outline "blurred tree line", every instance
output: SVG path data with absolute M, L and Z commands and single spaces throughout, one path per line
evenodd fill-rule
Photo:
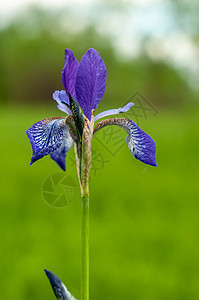
M 106 63 L 108 74 L 106 95 L 110 98 L 109 102 L 116 102 L 121 103 L 121 98 L 125 100 L 138 90 L 157 106 L 168 107 L 178 107 L 188 101 L 197 99 L 194 91 L 190 88 L 188 84 L 172 66 L 161 60 L 151 60 L 144 51 L 135 59 L 127 61 L 118 59 L 114 54 L 114 50 L 111 42 L 95 32 L 95 30 L 91 27 L 75 34 L 63 29 L 59 21 L 59 17 L 57 14 L 53 15 L 34 8 L 23 18 L 15 20 L 12 24 L 0 30 L 0 103 L 6 104 L 15 102 L 30 103 L 49 101 L 52 97 L 53 91 L 57 89 L 63 89 L 61 78 L 61 71 L 63 67 L 64 59 L 64 48 L 71 48 L 79 61 L 87 49 L 92 47 L 98 50 Z

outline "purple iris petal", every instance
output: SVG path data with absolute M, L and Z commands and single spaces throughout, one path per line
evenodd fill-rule
M 144 163 L 147 164 L 154 166 L 157 166 L 156 161 L 156 147 L 155 143 L 152 138 L 138 127 L 136 123 L 131 120 L 129 120 L 127 125 L 126 128 L 127 133 L 127 137 L 126 141 L 130 151 L 135 158 L 138 159 Z
M 115 109 L 105 110 L 107 111 L 102 112 L 95 116 L 95 121 L 96 121 L 101 118 L 111 115 L 113 115 L 126 112 L 127 111 L 135 104 L 131 102 L 128 103 L 128 104 L 121 108 Z
M 65 49 L 65 56 L 64 67 L 61 75 L 62 79 L 63 85 L 67 93 L 70 92 L 76 99 L 75 89 L 75 85 L 76 77 L 79 65 L 79 64 L 75 57 L 74 56 L 73 52 L 69 49 Z
M 66 126 L 67 130 L 65 129 L 63 133 L 63 138 L 61 146 L 51 153 L 50 156 L 59 166 L 61 169 L 65 171 L 66 169 L 66 159 L 67 153 L 70 149 L 71 148 L 73 143 L 73 139 L 71 137 L 67 127 Z
M 70 115 L 72 114 L 70 110 L 64 103 L 68 104 L 69 106 L 69 98 L 65 91 L 63 90 L 59 91 L 55 91 L 53 94 L 53 99 L 57 101 L 58 105 L 57 106 L 61 111 L 65 112 Z
M 89 49 L 82 58 L 81 62 L 80 62 L 77 74 L 75 86 L 76 94 L 76 98 L 84 112 L 85 116 L 90 119 L 91 117 L 91 113 L 92 109 L 96 109 L 104 94 L 106 86 L 106 68 L 102 58 L 99 55 L 97 51 L 93 49 Z
M 111 119 L 106 119 L 99 122 L 96 126 L 94 130 L 94 134 L 100 129 L 106 126 L 111 125 L 116 125 L 122 128 L 127 132 L 127 136 L 126 141 L 129 148 L 133 156 L 141 161 L 146 164 L 152 165 L 153 166 L 157 166 L 156 161 L 156 147 L 155 143 L 152 138 L 138 127 L 136 123 L 129 119 L 125 118 L 109 118 Z
M 52 159 L 55 160 L 62 169 L 65 170 L 65 160 L 67 153 L 71 147 L 73 143 L 73 141 L 70 135 L 64 119 L 57 117 L 52 117 L 54 118 L 45 119 L 36 123 L 26 131 L 28 137 L 32 146 L 33 151 L 33 155 L 31 159 L 31 164 L 38 160 L 46 155 L 50 154 Z

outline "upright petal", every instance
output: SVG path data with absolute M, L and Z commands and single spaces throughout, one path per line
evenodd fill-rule
M 84 112 L 85 116 L 90 119 L 91 117 L 91 113 L 92 109 L 96 109 L 104 94 L 106 86 L 106 68 L 104 63 L 102 59 L 97 51 L 93 49 L 89 49 L 82 58 L 78 70 L 77 74 L 75 87 L 76 93 L 76 98 Z
M 76 77 L 78 69 L 79 64 L 75 57 L 73 53 L 70 49 L 65 49 L 65 56 L 64 67 L 61 74 L 63 85 L 67 93 L 69 92 L 74 96 L 72 97 L 76 97 L 75 92 L 75 85 Z
M 32 146 L 33 151 L 33 155 L 31 159 L 31 164 L 38 160 L 46 155 L 50 154 L 51 158 L 56 161 L 61 168 L 65 171 L 65 160 L 67 153 L 71 147 L 73 143 L 73 141 L 70 135 L 66 124 L 65 119 L 58 117 L 51 118 L 45 119 L 36 123 L 26 131 L 28 137 Z
M 135 104 L 133 102 L 129 102 L 128 104 L 121 108 L 115 109 L 105 110 L 107 111 L 102 112 L 95 116 L 95 121 L 97 121 L 97 120 L 106 116 L 113 115 L 126 112 Z
M 152 138 L 138 127 L 136 123 L 129 119 L 125 118 L 114 118 L 110 119 L 104 120 L 97 124 L 94 130 L 94 133 L 100 129 L 108 125 L 117 125 L 122 128 L 127 132 L 127 136 L 126 141 L 130 151 L 135 158 L 146 164 L 152 165 L 153 166 L 157 166 L 156 161 L 156 147 L 155 143 Z

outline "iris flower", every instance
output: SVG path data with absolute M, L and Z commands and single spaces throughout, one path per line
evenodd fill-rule
M 134 105 L 131 102 L 121 108 L 107 110 L 102 112 L 95 116 L 95 111 L 104 94 L 106 86 L 106 67 L 102 59 L 96 50 L 90 49 L 86 52 L 79 63 L 74 56 L 71 50 L 66 49 L 64 67 L 61 75 L 64 88 L 64 90 L 54 92 L 53 97 L 57 102 L 59 109 L 67 114 L 66 118 L 58 117 L 47 118 L 32 125 L 27 131 L 27 135 L 33 148 L 33 155 L 31 159 L 31 164 L 48 154 L 58 164 L 61 169 L 66 170 L 66 165 L 65 160 L 68 152 L 74 143 L 77 168 L 81 192 L 82 204 L 82 277 L 81 300 L 89 300 L 89 174 L 91 166 L 91 145 L 92 139 L 96 132 L 102 128 L 109 125 L 116 125 L 127 131 L 127 136 L 126 140 L 128 147 L 135 158 L 146 164 L 156 166 L 156 159 L 155 155 L 156 147 L 152 138 L 138 127 L 132 120 L 125 118 L 114 118 L 104 119 L 98 122 L 94 128 L 94 123 L 100 119 L 108 116 L 126 112 Z M 75 300 L 57 276 L 46 270 L 46 273 L 52 286 L 57 299 Z
M 61 76 L 64 90 L 54 92 L 53 97 L 57 102 L 59 109 L 67 114 L 67 118 L 57 117 L 48 118 L 34 124 L 27 131 L 27 135 L 33 148 L 33 154 L 30 165 L 44 156 L 49 155 L 58 164 L 61 169 L 66 170 L 66 165 L 65 161 L 67 153 L 75 141 L 77 149 L 79 159 L 82 155 L 83 131 L 86 125 L 90 141 L 91 142 L 93 135 L 100 129 L 108 125 L 116 125 L 124 129 L 127 133 L 126 141 L 130 151 L 135 158 L 146 164 L 156 166 L 156 159 L 155 155 L 156 147 L 154 142 L 151 137 L 139 128 L 132 120 L 125 118 L 112 118 L 100 121 L 93 130 L 94 122 L 104 117 L 126 112 L 134 105 L 131 102 L 121 108 L 107 110 L 100 113 L 95 116 L 93 115 L 104 94 L 106 86 L 106 68 L 103 60 L 95 49 L 89 49 L 84 55 L 79 63 L 70 49 L 65 49 L 65 56 L 64 67 Z

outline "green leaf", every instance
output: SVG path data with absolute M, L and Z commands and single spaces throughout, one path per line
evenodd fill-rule
M 78 158 L 81 159 L 82 147 L 82 142 L 79 137 L 78 130 L 77 132 L 77 127 L 73 116 L 67 116 L 65 120 L 66 120 L 66 123 L 68 127 L 70 134 L 72 137 L 77 146 L 77 150 Z
M 73 116 L 75 123 L 79 139 L 80 142 L 82 142 L 82 137 L 84 125 L 85 119 L 82 112 L 80 107 L 78 103 L 70 93 L 69 94 L 70 108 L 73 115 Z

